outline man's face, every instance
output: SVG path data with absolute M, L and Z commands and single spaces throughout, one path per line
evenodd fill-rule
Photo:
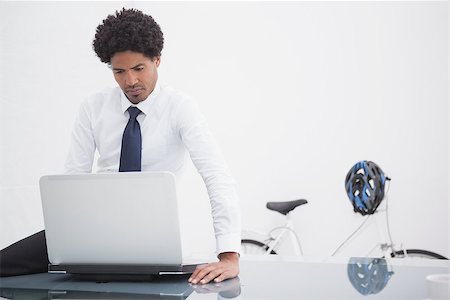
M 132 103 L 136 104 L 146 99 L 154 89 L 158 76 L 157 69 L 160 63 L 160 57 L 155 57 L 151 59 L 145 56 L 141 53 L 130 51 L 126 51 L 120 52 L 114 54 L 111 59 L 111 66 L 116 81 L 127 97 Z

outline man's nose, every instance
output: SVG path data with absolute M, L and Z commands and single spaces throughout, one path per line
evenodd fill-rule
M 126 86 L 127 85 L 132 86 L 136 84 L 138 82 L 137 77 L 138 76 L 136 76 L 131 72 L 127 72 L 125 79 Z

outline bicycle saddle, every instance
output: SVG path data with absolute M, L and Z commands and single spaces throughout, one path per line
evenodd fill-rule
M 308 203 L 307 200 L 301 199 L 297 200 L 282 202 L 268 202 L 266 203 L 266 207 L 270 210 L 276 211 L 284 215 L 286 215 L 291 211 L 297 207 L 304 204 Z

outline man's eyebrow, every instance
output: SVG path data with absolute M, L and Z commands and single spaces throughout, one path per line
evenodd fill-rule
M 146 66 L 145 65 L 144 63 L 140 63 L 136 65 L 130 68 L 130 69 L 134 69 L 138 68 L 142 66 Z M 121 68 L 116 67 L 112 67 L 111 65 L 112 70 L 117 70 L 121 71 L 126 70 Z
M 134 69 L 145 65 L 144 63 L 140 63 L 135 66 L 130 69 Z

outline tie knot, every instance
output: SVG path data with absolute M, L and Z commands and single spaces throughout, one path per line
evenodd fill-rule
M 128 109 L 128 111 L 130 115 L 130 119 L 136 119 L 136 118 L 141 112 L 142 111 L 138 108 L 133 106 L 130 106 Z

